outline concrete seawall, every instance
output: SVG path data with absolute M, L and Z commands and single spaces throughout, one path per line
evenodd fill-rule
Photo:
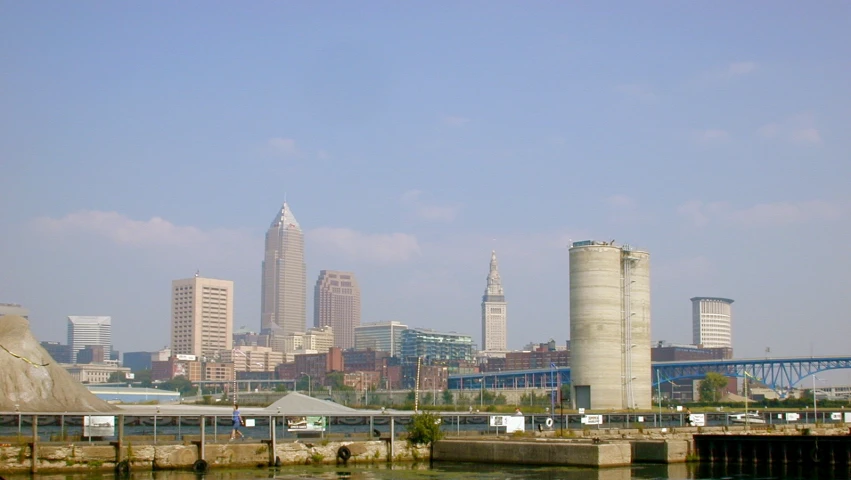
M 202 455 L 198 444 L 135 445 L 127 442 L 120 449 L 115 445 L 106 444 L 74 443 L 61 445 L 41 443 L 36 446 L 36 455 L 33 459 L 33 443 L 0 444 L 0 472 L 66 472 L 111 471 L 122 467 L 132 470 L 159 470 L 176 469 L 191 470 L 197 467 L 196 462 L 203 460 L 205 468 L 232 468 L 280 465 L 329 464 L 342 462 L 337 453 L 344 447 L 347 451 L 347 462 L 357 464 L 414 461 L 429 459 L 428 447 L 412 447 L 405 441 L 390 442 L 383 440 L 355 442 L 333 442 L 318 440 L 314 443 L 301 441 L 278 443 L 272 453 L 269 443 L 253 443 L 241 442 L 225 444 L 207 444 Z
M 437 461 L 470 462 L 495 464 L 564 465 L 595 467 L 609 467 L 631 465 L 632 459 L 630 443 L 614 443 L 598 444 L 551 440 L 547 441 L 479 441 L 446 440 L 435 443 L 433 459 Z

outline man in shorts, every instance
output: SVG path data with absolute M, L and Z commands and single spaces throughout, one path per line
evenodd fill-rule
M 238 438 L 243 438 L 244 436 L 239 430 L 240 426 L 244 425 L 244 421 L 241 416 L 238 404 L 234 404 L 232 417 L 233 423 L 233 428 L 230 439 L 232 441 Z

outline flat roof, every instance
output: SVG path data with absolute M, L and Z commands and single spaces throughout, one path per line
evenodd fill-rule
M 728 303 L 732 303 L 735 301 L 732 299 L 720 297 L 694 297 L 689 300 L 693 302 L 697 300 L 713 300 L 720 301 Z

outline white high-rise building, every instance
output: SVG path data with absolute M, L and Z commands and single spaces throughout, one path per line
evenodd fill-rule
M 306 326 L 306 267 L 304 261 L 304 235 L 288 204 L 285 202 L 276 216 L 266 234 L 265 243 L 265 255 L 262 268 L 261 311 L 261 332 L 277 335 L 287 335 L 304 331 Z
M 495 251 L 492 251 L 489 273 L 487 277 L 487 285 L 482 300 L 482 350 L 486 352 L 503 352 L 507 350 L 507 305 L 500 279 Z
M 231 350 L 232 344 L 234 293 L 234 285 L 232 281 L 200 277 L 196 274 L 193 278 L 174 280 L 172 284 L 171 321 L 171 349 L 173 354 L 194 355 L 201 357 L 211 357 L 222 350 Z
M 76 363 L 78 352 L 91 345 L 104 346 L 104 358 L 110 358 L 112 350 L 111 339 L 111 316 L 68 316 L 67 333 L 67 341 L 70 351 L 70 360 L 72 364 Z
M 693 343 L 706 348 L 732 348 L 732 317 L 731 304 L 735 301 L 727 298 L 711 297 L 695 297 L 690 299 L 692 303 Z
M 409 327 L 397 321 L 390 321 L 388 322 L 381 322 L 364 324 L 354 328 L 355 346 L 355 350 L 364 350 L 370 348 L 376 351 L 388 352 L 392 356 L 400 355 L 402 332 Z
M 334 332 L 332 326 L 325 326 L 308 329 L 306 332 L 297 332 L 281 337 L 283 345 L 280 350 L 285 353 L 290 353 L 302 351 L 312 351 L 318 353 L 324 353 L 330 350 L 334 345 Z

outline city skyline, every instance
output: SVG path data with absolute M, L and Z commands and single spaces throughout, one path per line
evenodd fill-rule
M 263 314 L 260 271 L 270 214 L 285 200 L 295 207 L 304 239 L 306 278 L 315 279 L 323 268 L 356 272 L 361 290 L 363 323 L 398 320 L 408 325 L 471 334 L 480 346 L 483 255 L 496 249 L 511 305 L 508 349 L 553 338 L 561 346 L 570 334 L 567 244 L 584 239 L 624 241 L 653 253 L 653 339 L 686 344 L 692 339 L 691 297 L 705 295 L 736 299 L 733 345 L 737 357 L 844 353 L 850 330 L 845 303 L 851 257 L 841 246 L 851 242 L 851 208 L 848 124 L 851 45 L 845 42 L 850 5 L 841 2 L 808 4 L 779 0 L 767 16 L 761 5 L 684 4 L 677 7 L 616 2 L 612 5 L 479 3 L 372 6 L 269 3 L 250 9 L 237 5 L 62 3 L 46 11 L 39 2 L 10 2 L 0 19 L 0 51 L 10 67 L 0 90 L 0 172 L 7 181 L 0 194 L 0 300 L 28 308 L 33 332 L 40 340 L 60 340 L 67 314 L 90 312 L 113 316 L 113 345 L 119 351 L 156 350 L 169 340 L 169 282 L 195 271 L 235 282 L 234 326 L 257 329 Z M 313 316 L 313 302 L 307 302 L 301 324 Z M 826 239 L 840 248 L 823 248 Z

